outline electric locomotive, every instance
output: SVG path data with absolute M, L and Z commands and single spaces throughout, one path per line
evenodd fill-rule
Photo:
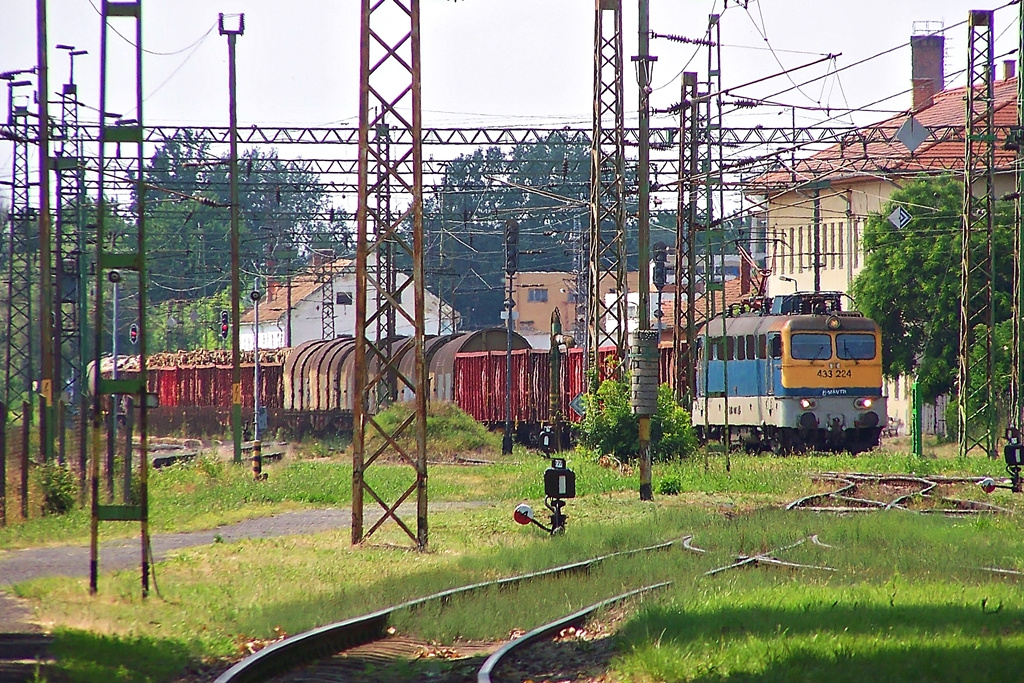
M 742 444 L 749 451 L 769 450 L 781 454 L 810 450 L 862 452 L 877 445 L 887 418 L 885 398 L 882 393 L 881 339 L 878 325 L 858 312 L 842 310 L 840 292 L 798 293 L 756 300 L 751 304 L 733 307 L 706 322 L 697 341 L 697 384 L 691 419 L 698 434 L 707 439 L 725 438 Z

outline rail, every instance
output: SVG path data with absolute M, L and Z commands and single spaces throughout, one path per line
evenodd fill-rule
M 382 638 L 386 632 L 391 615 L 399 611 L 415 608 L 434 601 L 445 601 L 454 596 L 473 592 L 492 587 L 511 585 L 541 577 L 586 570 L 608 559 L 670 548 L 676 541 L 667 542 L 604 555 L 581 561 L 535 572 L 449 589 L 360 616 L 327 625 L 287 638 L 241 660 L 216 679 L 214 683 L 254 683 L 333 653 Z
M 541 626 L 509 642 L 490 655 L 478 671 L 477 683 L 492 683 L 491 675 L 506 657 L 518 650 L 540 639 L 559 632 L 563 629 L 582 622 L 588 617 L 599 610 L 633 596 L 672 585 L 671 580 L 635 589 L 612 597 L 585 608 L 567 616 Z

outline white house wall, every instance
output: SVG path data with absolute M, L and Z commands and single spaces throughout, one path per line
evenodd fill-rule
M 321 303 L 323 292 L 320 287 L 306 298 L 293 304 L 291 314 L 291 343 L 293 347 L 310 340 L 322 339 Z M 336 277 L 333 283 L 334 294 L 351 293 L 353 304 L 334 304 L 334 328 L 336 337 L 355 336 L 355 277 L 347 274 Z M 260 348 L 280 348 L 285 346 L 287 317 L 282 313 L 279 319 L 270 321 L 260 320 L 259 342 Z M 424 299 L 425 334 L 437 335 L 439 328 L 447 334 L 448 320 L 442 328 L 439 324 L 439 312 L 440 302 L 436 296 L 426 290 Z M 239 343 L 242 350 L 254 349 L 253 322 L 241 325 Z M 396 319 L 396 334 L 412 337 L 415 327 L 400 314 Z M 414 310 L 412 286 L 402 291 L 402 305 L 409 313 Z M 375 295 L 368 298 L 368 317 L 377 310 Z

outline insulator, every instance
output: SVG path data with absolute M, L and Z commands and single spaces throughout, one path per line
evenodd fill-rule
M 675 42 L 704 46 L 709 47 L 715 47 L 716 42 L 705 39 L 694 39 L 672 34 L 659 34 L 651 32 L 652 37 L 666 39 Z

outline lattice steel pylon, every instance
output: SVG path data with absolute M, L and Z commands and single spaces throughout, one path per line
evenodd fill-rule
M 615 347 L 617 357 L 622 361 L 628 344 L 625 224 L 624 124 L 622 0 L 595 0 L 594 88 L 592 132 L 589 250 L 589 281 L 586 349 L 588 370 L 598 370 L 600 347 L 610 345 Z M 593 378 L 597 380 L 600 374 L 595 371 Z
M 29 84 L 24 81 L 8 83 L 9 101 L 8 124 L 13 135 L 11 200 L 7 238 L 6 337 L 5 350 L 5 403 L 14 417 L 21 417 L 31 422 L 34 411 L 34 392 L 32 388 L 37 366 L 38 328 L 33 317 L 32 294 L 34 275 L 37 271 L 36 250 L 32 243 L 36 232 L 35 225 L 36 213 L 30 204 L 29 148 L 30 134 L 28 97 L 15 97 L 15 87 Z M 27 414 L 22 414 L 23 401 L 27 401 Z
M 321 288 L 321 302 L 320 306 L 321 318 L 321 340 L 331 340 L 336 337 L 334 308 L 335 304 L 334 283 L 335 272 L 334 257 L 334 252 L 327 250 L 314 250 L 314 259 L 318 259 L 317 265 L 314 269 L 314 275 Z
M 993 74 L 994 45 L 993 10 L 972 10 L 969 15 L 968 77 L 966 101 L 963 218 L 961 236 L 961 289 L 958 376 L 958 443 L 960 456 L 965 456 L 977 449 L 994 458 L 995 436 L 995 414 L 993 338 L 995 320 L 993 303 L 994 263 L 993 239 L 995 200 L 994 174 L 995 156 Z
M 698 127 L 697 73 L 685 72 L 682 76 L 679 146 L 679 172 L 677 192 L 677 227 L 675 247 L 675 298 L 673 328 L 674 389 L 676 398 L 689 409 L 696 391 L 695 341 L 696 253 L 696 198 L 698 150 Z M 686 300 L 685 312 L 680 304 L 685 294 Z M 685 272 L 685 288 L 682 280 Z
M 101 34 L 99 112 L 100 129 L 95 251 L 96 256 L 93 329 L 95 370 L 92 374 L 92 428 L 90 592 L 97 592 L 99 556 L 98 529 L 100 521 L 136 521 L 140 523 L 142 596 L 147 597 L 149 589 L 148 465 L 147 337 L 148 328 L 146 314 L 147 300 L 145 204 L 142 74 L 142 0 L 103 0 L 101 10 Z M 126 492 L 124 505 L 100 505 L 100 462 L 105 452 L 100 434 L 110 435 L 104 413 L 111 404 L 111 395 L 134 397 L 135 423 L 140 444 L 137 492 Z M 136 283 L 138 371 L 132 378 L 105 378 L 100 370 L 105 335 L 117 321 L 108 319 L 104 304 L 106 289 L 118 283 L 122 292 Z M 127 92 L 134 90 L 134 119 L 123 119 L 120 125 L 108 125 L 108 90 L 112 90 L 108 73 L 110 38 L 111 32 L 131 37 L 132 64 L 120 61 L 115 73 L 134 76 L 132 86 L 124 82 Z M 116 189 L 131 191 L 134 201 L 132 211 L 136 229 L 127 245 L 116 244 L 106 236 L 109 206 L 107 192 Z M 130 159 L 126 174 L 119 177 L 109 174 L 105 163 L 108 147 L 114 147 L 122 160 Z M 126 277 L 125 272 L 137 274 L 134 284 Z M 122 463 L 127 472 L 130 463 Z
M 1017 110 L 1016 129 L 1010 136 L 1016 146 L 1016 156 L 1014 160 L 1015 191 L 1014 206 L 1014 227 L 1013 290 L 1011 322 L 1012 330 L 1010 401 L 1009 426 L 1022 429 L 1024 416 L 1024 397 L 1022 397 L 1022 381 L 1024 381 L 1024 324 L 1021 319 L 1024 314 L 1024 270 L 1020 261 L 1024 253 L 1024 213 L 1022 209 L 1024 190 L 1024 77 L 1017 75 Z M 1018 5 L 1018 55 L 1024 55 L 1024 2 Z
M 420 86 L 419 0 L 362 0 L 360 60 L 359 194 L 357 217 L 355 383 L 353 458 L 352 543 L 360 543 L 390 518 L 422 549 L 427 546 L 426 383 L 424 348 L 424 272 L 422 142 Z M 416 479 L 391 503 L 365 479 L 366 469 L 387 451 L 413 467 Z M 413 377 L 400 369 L 393 337 L 386 332 L 394 318 L 412 326 L 414 333 L 406 352 L 415 354 Z M 393 429 L 377 420 L 377 413 L 406 388 L 414 393 L 412 413 Z M 364 533 L 364 494 L 368 494 L 383 509 L 383 515 Z M 416 532 L 400 518 L 397 508 L 414 494 L 416 499 Z M 412 264 L 412 277 L 396 278 L 399 261 Z M 367 307 L 372 295 L 378 304 L 373 310 Z M 392 205 L 399 201 L 406 205 L 399 211 Z M 412 294 L 412 311 L 408 306 L 409 289 Z
M 86 290 L 81 281 L 81 257 L 85 249 L 84 229 L 85 191 L 82 143 L 78 126 L 78 111 L 77 86 L 74 80 L 74 58 L 86 52 L 71 49 L 69 53 L 71 62 L 69 81 L 62 86 L 61 121 L 58 130 L 59 149 L 52 163 L 57 176 L 56 196 L 57 200 L 54 239 L 57 246 L 57 261 L 54 273 L 55 289 L 54 313 L 56 330 L 59 335 L 59 354 L 55 358 L 54 378 L 58 398 L 57 451 L 59 462 L 65 459 L 65 408 L 77 405 L 77 413 L 80 474 L 85 475 L 85 389 L 84 385 L 85 353 L 82 324 L 85 316 Z

